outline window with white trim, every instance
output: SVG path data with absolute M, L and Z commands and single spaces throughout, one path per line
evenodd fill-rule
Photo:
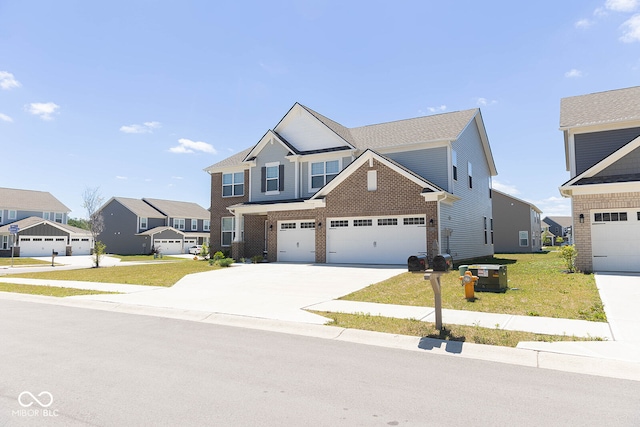
M 3 212 L 4 212 L 1 208 L 0 211 L 0 224 L 4 223 L 3 222 Z
M 61 213 L 55 213 L 55 217 L 54 221 L 57 223 L 63 223 L 63 214 Z
M 231 243 L 234 241 L 236 232 L 235 231 L 235 217 L 223 217 L 221 220 L 221 246 L 226 247 L 231 246 Z M 244 222 L 244 216 L 241 225 L 241 240 L 243 240 Z
M 203 230 L 206 231 L 210 231 L 210 220 L 204 220 L 203 223 Z
M 266 166 L 266 191 L 268 192 L 279 191 L 279 165 L 272 166 Z
M 628 218 L 627 212 L 607 212 L 603 213 L 594 213 L 594 222 L 606 222 L 627 221 Z
M 519 246 L 524 247 L 530 246 L 529 245 L 529 237 L 528 231 L 519 231 Z
M 332 161 L 318 162 L 311 163 L 310 173 L 311 175 L 311 189 L 317 189 L 321 188 L 331 181 L 339 173 L 340 169 L 340 160 L 330 160 Z
M 8 219 L 11 220 L 15 220 L 17 217 L 17 211 L 15 210 L 9 210 L 8 213 Z
M 50 220 L 50 212 L 43 212 L 43 219 L 48 220 Z
M 185 228 L 185 219 L 181 219 L 175 218 L 173 220 L 173 227 L 179 230 L 184 230 Z
M 139 229 L 144 230 L 146 230 L 148 227 L 148 218 L 144 217 L 140 217 L 139 220 Z
M 235 173 L 227 173 L 222 175 L 222 196 L 225 197 L 244 196 L 244 172 L 237 172 Z
M 198 220 L 196 219 L 191 219 L 191 229 L 192 231 L 196 231 L 198 228 Z
M 2 237 L 2 241 L 1 248 L 4 249 L 8 249 L 9 247 L 9 237 L 8 235 L 4 235 L 0 237 Z
M 484 244 L 488 244 L 488 235 L 487 222 L 487 218 L 485 215 L 484 220 Z
M 471 162 L 468 162 L 468 182 L 469 188 L 473 188 L 473 183 L 472 170 L 472 166 Z

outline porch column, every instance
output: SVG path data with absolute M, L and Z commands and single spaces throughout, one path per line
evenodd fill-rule
M 232 242 L 231 249 L 231 257 L 237 261 L 244 257 L 244 242 L 242 238 L 242 225 L 243 215 L 235 211 L 234 215 L 235 221 L 234 238 Z

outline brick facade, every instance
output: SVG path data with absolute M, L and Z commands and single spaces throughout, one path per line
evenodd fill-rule
M 426 241 L 430 256 L 434 256 L 434 243 L 437 239 L 438 215 L 436 202 L 426 202 L 422 194 L 422 187 L 379 162 L 374 160 L 372 168 L 367 163 L 354 172 L 328 194 L 325 199 L 326 207 L 306 210 L 271 211 L 264 215 L 244 215 L 245 226 L 244 231 L 245 241 L 243 246 L 234 244 L 233 256 L 237 258 L 262 255 L 265 229 L 267 234 L 267 259 L 271 262 L 277 261 L 278 249 L 277 245 L 278 221 L 289 220 L 314 220 L 316 224 L 315 233 L 315 251 L 317 263 L 326 263 L 326 219 L 334 217 L 404 215 L 426 215 L 427 227 Z M 229 214 L 225 206 L 238 203 L 240 198 L 222 198 L 218 196 L 218 200 L 212 203 L 211 242 L 220 242 L 220 218 Z M 369 170 L 377 170 L 377 191 L 367 191 L 367 174 Z M 221 174 L 213 174 L 212 179 L 212 188 L 216 189 L 221 188 Z
M 595 209 L 640 208 L 640 192 L 634 192 L 630 193 L 618 193 L 583 195 L 572 195 L 573 225 L 574 244 L 578 252 L 575 265 L 578 271 L 587 272 L 593 272 L 592 253 L 591 226 L 591 219 L 590 210 Z M 580 214 L 584 214 L 584 222 L 580 223 Z
M 243 203 L 249 200 L 248 190 L 249 171 L 245 169 L 244 176 L 244 196 L 222 197 L 222 173 L 215 173 L 211 174 L 211 205 L 210 228 L 210 249 L 211 253 L 215 253 L 216 251 L 231 252 L 232 247 L 222 247 L 221 242 L 221 218 L 233 216 L 227 209 L 228 206 Z

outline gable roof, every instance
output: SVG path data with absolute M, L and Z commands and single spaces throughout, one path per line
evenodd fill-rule
M 548 216 L 541 220 L 549 225 L 554 225 L 547 221 L 549 220 L 552 221 L 557 224 L 563 227 L 568 227 L 572 226 L 573 222 L 571 221 L 573 221 L 571 216 Z
M 434 142 L 455 141 L 474 119 L 478 127 L 486 156 L 492 175 L 497 175 L 497 172 L 480 112 L 478 108 L 377 124 L 353 128 L 348 128 L 324 116 L 301 104 L 297 103 L 289 111 L 298 106 L 309 113 L 338 136 L 345 141 L 345 147 L 336 147 L 335 149 L 347 149 L 351 146 L 363 151 L 368 149 L 377 150 L 385 148 L 399 147 L 420 142 L 425 143 Z M 240 165 L 243 161 L 251 160 L 253 154 L 258 152 L 266 136 L 271 132 L 294 154 L 307 154 L 296 149 L 294 145 L 286 141 L 274 131 L 268 131 L 254 147 L 244 150 L 245 155 L 242 159 L 237 154 L 205 169 L 209 174 L 227 167 Z
M 91 231 L 87 230 L 66 224 L 63 224 L 48 220 L 38 217 L 32 216 L 0 227 L 0 233 L 8 233 L 10 225 L 18 225 L 20 231 L 23 231 L 32 227 L 42 224 L 46 224 L 71 234 L 82 235 L 91 235 Z
M 0 188 L 0 209 L 24 210 L 27 211 L 58 212 L 69 213 L 71 210 L 48 192 L 41 191 L 4 188 Z
M 368 161 L 374 159 L 388 167 L 423 188 L 423 195 L 430 193 L 443 196 L 438 200 L 448 200 L 450 203 L 460 198 L 451 194 L 429 181 L 425 179 L 399 164 L 379 154 L 372 150 L 368 149 L 345 168 L 333 179 L 312 196 L 309 200 L 315 200 L 323 198 L 363 165 Z
M 601 124 L 606 124 L 626 122 L 640 120 L 640 86 L 564 98 L 561 99 L 560 112 L 560 126 L 561 130 L 577 127 Z
M 104 204 L 100 211 L 106 206 L 113 201 L 117 201 L 133 213 L 142 218 L 166 218 L 163 214 L 142 200 L 138 199 L 121 197 L 112 197 L 108 202 Z
M 172 218 L 179 218 L 206 219 L 210 219 L 210 212 L 199 205 L 195 203 L 147 198 L 143 198 L 142 200 L 165 215 Z

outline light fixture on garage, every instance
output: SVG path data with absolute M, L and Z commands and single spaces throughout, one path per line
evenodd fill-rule
M 273 228 L 273 224 L 270 224 L 269 227 L 270 230 L 274 229 Z
M 432 217 L 429 221 L 429 226 L 432 227 L 434 226 L 434 221 Z
M 584 223 L 584 214 L 581 213 L 579 216 L 579 221 L 580 223 Z
M 322 222 L 318 222 L 318 228 L 321 228 L 322 226 Z

